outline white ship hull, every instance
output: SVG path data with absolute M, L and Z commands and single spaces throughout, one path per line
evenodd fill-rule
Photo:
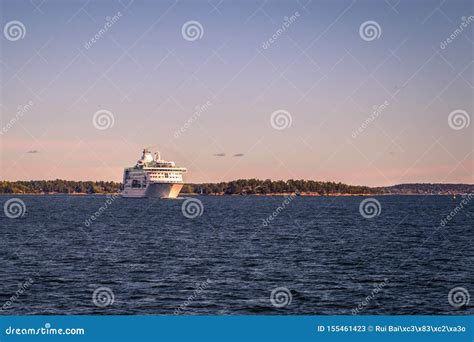
M 183 184 L 176 183 L 172 184 L 168 183 L 153 183 L 148 185 L 145 189 L 125 189 L 122 193 L 122 197 L 129 198 L 176 198 L 183 186 Z

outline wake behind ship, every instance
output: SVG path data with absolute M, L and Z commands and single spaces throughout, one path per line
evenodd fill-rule
M 144 149 L 141 159 L 139 159 L 134 167 L 125 168 L 123 179 L 124 188 L 122 193 L 122 197 L 135 198 L 149 197 L 170 198 L 176 198 L 183 186 L 183 179 L 182 175 L 186 172 L 186 168 L 177 167 L 173 161 L 169 161 L 161 160 L 159 151 L 153 154 L 147 149 Z

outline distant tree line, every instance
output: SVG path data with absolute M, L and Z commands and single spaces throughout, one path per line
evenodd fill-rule
M 25 181 L 17 181 L 13 182 L 5 181 L 0 181 L 0 193 L 61 193 L 65 194 L 78 193 L 94 194 L 109 193 L 115 193 L 120 191 L 121 187 L 121 183 L 113 182 L 95 181 L 97 182 L 89 181 L 69 181 L 56 179 L 58 180 Z
M 324 182 L 309 180 L 295 180 L 279 181 L 251 179 L 240 179 L 234 181 L 217 183 L 185 184 L 181 193 L 193 193 L 209 195 L 258 194 L 271 194 L 299 192 L 304 193 L 312 193 L 321 195 L 342 194 L 437 194 L 474 193 L 474 185 L 468 184 L 403 184 L 387 187 L 381 187 L 373 188 L 365 186 L 355 186 L 333 182 Z M 0 193 L 29 193 L 33 194 L 48 193 L 60 193 L 67 194 L 78 193 L 93 194 L 118 193 L 122 188 L 122 184 L 118 182 L 92 181 L 69 181 L 56 179 L 58 180 L 22 181 L 0 181 Z
M 265 180 L 251 179 L 241 179 L 229 182 L 194 184 L 186 184 L 180 192 L 184 193 L 221 194 L 267 194 L 278 193 L 307 192 L 316 193 L 321 195 L 342 193 L 347 194 L 366 194 L 375 192 L 372 188 L 364 186 L 353 186 L 341 183 L 329 182 L 323 182 L 308 180 L 301 180 L 273 181 L 269 179 Z
M 323 195 L 327 194 L 344 193 L 350 194 L 373 193 L 372 188 L 361 186 L 352 186 L 341 183 L 298 180 L 279 181 L 251 179 L 241 179 L 229 182 L 195 184 L 185 184 L 181 192 L 184 193 L 191 193 L 219 195 L 230 194 L 264 194 L 277 193 L 308 192 L 317 193 Z M 68 181 L 59 180 L 23 181 L 17 181 L 13 182 L 5 181 L 0 181 L 0 193 L 62 193 L 66 194 L 77 193 L 95 194 L 106 193 L 115 193 L 121 190 L 122 184 L 117 182 L 91 181 Z
M 381 191 L 388 194 L 456 194 L 463 193 L 465 194 L 474 192 L 474 184 L 450 184 L 428 183 L 412 183 L 410 184 L 399 184 L 397 185 L 379 188 L 374 188 L 377 192 Z

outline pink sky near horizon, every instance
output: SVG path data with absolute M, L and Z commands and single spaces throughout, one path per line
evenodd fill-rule
M 473 159 L 465 159 L 459 165 L 454 159 L 452 163 L 440 162 L 439 155 L 443 153 L 448 155 L 441 145 L 436 145 L 418 161 L 404 160 L 402 154 L 388 154 L 393 160 L 385 166 L 377 166 L 377 159 L 374 164 L 365 163 L 364 157 L 356 158 L 353 172 L 349 173 L 344 168 L 336 153 L 332 157 L 328 154 L 319 165 L 319 160 L 306 159 L 303 163 L 292 166 L 294 162 L 288 163 L 269 152 L 264 140 L 247 152 L 235 150 L 223 157 L 208 155 L 194 157 L 179 152 L 175 147 L 160 149 L 162 158 L 175 161 L 178 165 L 187 167 L 188 171 L 184 181 L 196 183 L 227 181 L 243 178 L 251 178 L 279 180 L 300 179 L 341 182 L 354 185 L 385 186 L 403 183 L 474 183 L 473 175 L 469 172 L 473 167 Z M 142 147 L 125 142 L 117 143 L 113 141 L 95 143 L 78 140 L 74 142 L 68 141 L 46 141 L 40 143 L 9 142 L 3 146 L 5 151 L 19 151 L 20 155 L 3 156 L 16 161 L 11 165 L 2 164 L 2 175 L 11 175 L 1 180 L 51 180 L 55 179 L 78 180 L 102 180 L 121 181 L 124 167 L 133 165 L 140 156 Z M 233 157 L 233 153 L 245 152 L 242 157 Z M 348 144 L 355 155 L 360 152 Z M 266 160 L 265 155 L 270 156 Z

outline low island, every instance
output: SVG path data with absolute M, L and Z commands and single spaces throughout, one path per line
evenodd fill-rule
M 219 195 L 263 195 L 267 196 L 286 195 L 293 193 L 303 196 L 327 196 L 380 195 L 450 195 L 474 193 L 474 184 L 441 184 L 423 183 L 405 184 L 383 187 L 373 187 L 343 184 L 339 182 L 327 182 L 308 180 L 278 180 L 240 179 L 235 181 L 214 183 L 190 184 L 184 184 L 180 194 Z M 0 181 L 0 194 L 69 194 L 76 195 L 99 194 L 110 194 L 119 193 L 122 188 L 122 183 L 110 181 L 71 181 L 58 179 L 53 180 L 13 181 Z

